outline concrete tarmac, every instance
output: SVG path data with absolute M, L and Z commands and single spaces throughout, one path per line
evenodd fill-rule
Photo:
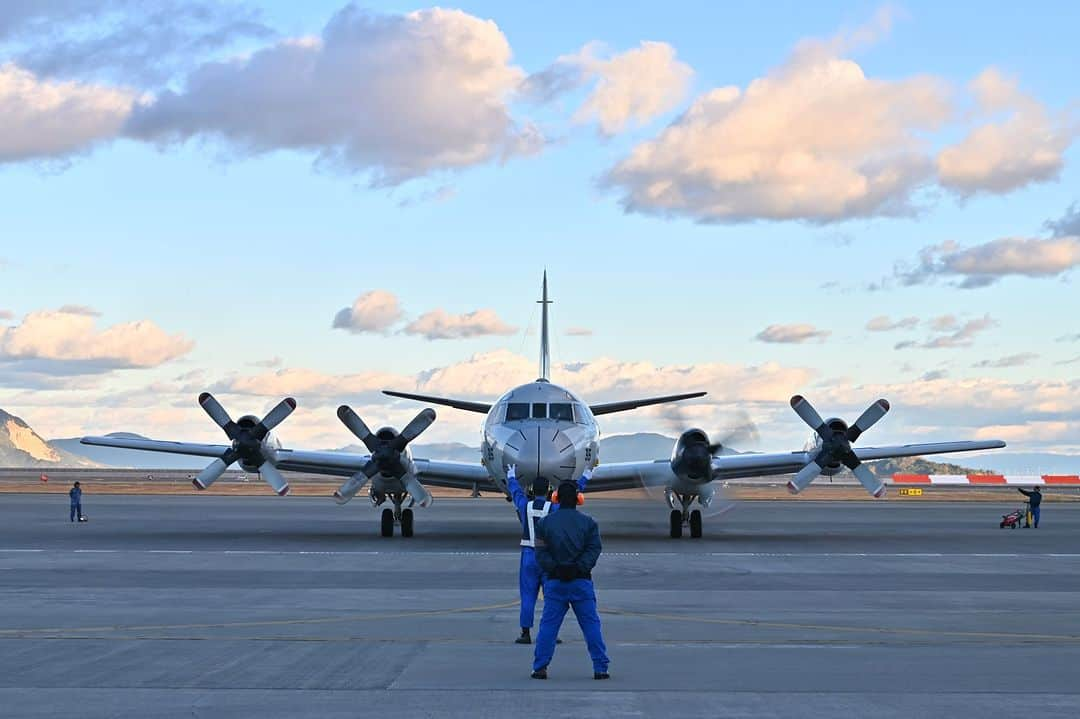
M 595 683 L 578 627 L 568 618 L 546 683 L 528 679 L 532 648 L 512 644 L 518 630 L 516 517 L 502 500 L 443 500 L 418 513 L 415 538 L 380 538 L 377 512 L 359 500 L 345 507 L 312 498 L 86 496 L 87 524 L 70 524 L 62 497 L 10 494 L 0 499 L 0 711 L 3 717 L 205 717 L 502 716 L 961 717 L 1033 712 L 1042 717 L 1076 717 L 1080 708 L 1080 504 L 1047 505 L 1040 530 L 999 530 L 997 522 L 1018 500 L 1004 494 L 1001 506 L 892 500 L 883 502 L 744 502 L 727 515 L 707 518 L 704 539 L 667 539 L 667 508 L 643 501 L 592 499 L 584 508 L 600 521 L 606 551 L 595 574 L 613 679 Z

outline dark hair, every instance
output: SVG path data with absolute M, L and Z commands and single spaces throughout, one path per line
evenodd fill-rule
M 558 496 L 560 507 L 564 509 L 576 507 L 578 491 L 575 483 L 567 481 L 560 484 L 558 488 Z
M 549 483 L 546 477 L 538 476 L 533 480 L 532 487 L 533 495 L 538 498 L 546 496 L 549 488 Z

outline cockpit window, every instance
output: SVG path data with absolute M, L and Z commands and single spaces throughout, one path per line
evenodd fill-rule
M 588 416 L 589 416 L 588 411 L 584 405 L 575 403 L 574 406 L 574 412 L 575 422 L 579 424 L 586 424 Z
M 532 416 L 534 419 L 543 418 L 547 418 L 547 405 L 543 403 L 533 403 L 532 408 Z
M 573 416 L 572 405 L 569 403 L 551 403 L 549 406 L 549 416 L 551 419 L 570 422 L 573 422 Z
M 529 403 L 514 403 L 512 402 L 507 404 L 506 421 L 510 421 L 521 420 L 529 418 Z

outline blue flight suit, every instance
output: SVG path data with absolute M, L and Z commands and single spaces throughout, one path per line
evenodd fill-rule
M 75 522 L 77 518 L 82 519 L 81 499 L 82 491 L 80 487 L 73 487 L 69 490 L 70 506 L 70 521 Z
M 535 557 L 535 533 L 537 520 L 559 509 L 559 504 L 547 501 L 546 497 L 537 497 L 530 502 L 517 480 L 515 471 L 510 471 L 507 477 L 507 485 L 522 525 L 521 553 L 519 567 L 519 586 L 520 602 L 519 625 L 522 629 L 532 628 L 534 623 L 535 608 L 541 584 L 541 571 Z M 587 469 L 577 482 L 578 492 L 583 492 L 592 473 Z
M 554 654 L 557 636 L 568 608 L 572 608 L 585 638 L 595 674 L 607 674 L 609 662 L 603 638 L 591 573 L 602 551 L 599 530 L 594 519 L 575 508 L 546 517 L 538 523 L 538 538 L 543 541 L 537 548 L 537 560 L 542 569 L 545 601 L 534 653 L 533 672 L 546 669 Z
M 1018 487 L 1018 491 L 1028 497 L 1034 528 L 1038 528 L 1040 516 L 1040 507 L 1042 499 L 1041 491 L 1036 486 L 1031 492 Z

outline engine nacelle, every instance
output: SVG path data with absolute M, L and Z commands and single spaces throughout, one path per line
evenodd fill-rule
M 842 419 L 834 417 L 825 420 L 825 424 L 832 435 L 838 435 L 842 436 L 848 431 L 848 424 Z M 838 461 L 822 465 L 821 475 L 825 476 L 834 476 L 844 469 L 843 465 Z M 820 445 L 821 441 L 818 436 L 816 444 Z
M 672 454 L 670 464 L 673 473 L 682 480 L 701 483 L 711 481 L 712 456 L 710 452 L 709 439 L 707 435 L 703 430 L 694 428 L 684 431 L 675 443 Z

